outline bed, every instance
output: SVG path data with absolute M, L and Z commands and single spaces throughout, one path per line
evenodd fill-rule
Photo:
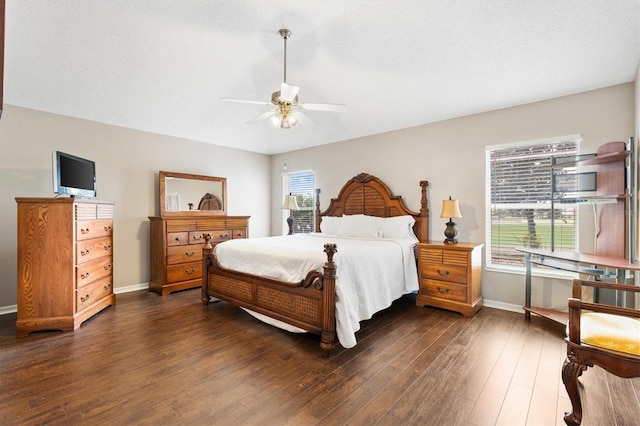
M 203 250 L 203 268 L 202 301 L 205 306 L 214 298 L 243 308 L 257 317 L 278 326 L 283 325 L 319 335 L 321 349 L 327 357 L 339 338 L 345 348 L 355 345 L 354 333 L 360 325 L 352 323 L 369 318 L 373 310 L 379 310 L 389 305 L 389 300 L 367 301 L 364 296 L 377 279 L 352 277 L 355 273 L 342 266 L 339 275 L 337 266 L 365 262 L 355 269 L 369 269 L 371 265 L 383 264 L 385 256 L 404 255 L 400 268 L 404 273 L 402 280 L 397 277 L 391 281 L 404 281 L 404 288 L 382 292 L 390 294 L 379 297 L 397 298 L 417 287 L 417 272 L 415 258 L 415 241 L 428 242 L 428 208 L 426 189 L 428 181 L 420 181 L 421 193 L 421 206 L 419 214 L 409 210 L 400 196 L 393 195 L 387 185 L 375 176 L 362 173 L 347 181 L 336 198 L 332 198 L 328 208 L 321 213 L 318 192 L 316 196 L 316 232 L 309 236 L 297 235 L 242 240 L 253 247 L 231 240 L 213 247 L 208 235 Z M 345 315 L 340 305 L 355 294 L 363 300 L 350 300 L 353 305 L 372 305 L 359 315 L 349 319 L 351 328 L 345 337 L 340 335 L 344 320 L 352 314 Z M 260 263 L 256 245 L 269 254 L 281 253 L 284 263 L 276 266 L 277 272 L 255 269 L 275 262 L 272 258 Z M 357 227 L 364 221 L 380 226 L 378 235 L 344 233 L 345 224 Z M 395 234 L 399 223 L 409 224 L 414 236 L 410 251 L 411 262 L 406 261 L 406 238 Z M 358 282 L 361 288 L 353 290 L 346 284 L 351 281 Z M 375 251 L 378 260 L 358 258 L 364 254 L 371 256 Z M 389 238 L 375 238 L 382 236 L 383 227 Z M 328 228 L 337 226 L 340 232 Z M 379 288 L 372 292 L 378 297 Z

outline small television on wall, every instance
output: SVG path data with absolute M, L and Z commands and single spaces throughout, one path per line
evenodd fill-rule
M 96 185 L 95 162 L 59 151 L 53 151 L 53 189 L 55 194 L 65 194 L 74 197 L 96 197 Z

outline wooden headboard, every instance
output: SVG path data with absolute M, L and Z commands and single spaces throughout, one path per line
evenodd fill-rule
M 421 199 L 421 208 L 419 213 L 413 212 L 407 208 L 401 196 L 394 196 L 386 184 L 377 177 L 365 173 L 361 173 L 350 179 L 341 189 L 337 198 L 332 198 L 329 206 L 324 212 L 320 212 L 319 199 L 319 192 L 316 196 L 316 232 L 320 232 L 320 224 L 323 216 L 337 216 L 359 214 L 381 217 L 389 217 L 407 215 L 413 216 L 416 222 L 414 226 L 415 234 L 421 242 L 429 241 L 428 232 L 428 207 L 426 191 L 427 181 L 420 181 L 422 194 Z

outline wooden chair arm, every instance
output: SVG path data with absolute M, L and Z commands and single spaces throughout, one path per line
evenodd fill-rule
M 574 279 L 572 289 L 572 297 L 580 299 L 582 294 L 582 286 L 594 287 L 599 288 L 603 288 L 613 290 L 633 292 L 635 293 L 640 292 L 640 286 L 636 286 L 631 284 L 623 284 L 611 283 L 599 281 L 587 281 L 579 279 Z

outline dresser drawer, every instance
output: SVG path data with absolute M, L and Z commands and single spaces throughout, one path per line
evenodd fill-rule
M 202 278 L 202 262 L 193 262 L 176 265 L 167 266 L 167 281 L 170 283 L 195 279 Z
M 234 239 L 238 239 L 247 238 L 247 230 L 246 228 L 242 228 L 240 229 L 233 229 L 232 232 L 232 238 Z
M 110 255 L 105 257 L 92 261 L 81 264 L 76 267 L 76 287 L 78 288 L 93 282 L 98 279 L 112 274 L 113 265 L 112 264 L 112 258 Z
M 456 265 L 466 267 L 468 264 L 468 256 L 466 252 L 450 250 L 434 249 L 430 249 L 420 248 L 420 261 L 427 263 L 441 264 Z
M 424 278 L 433 279 L 456 283 L 463 284 L 467 284 L 467 267 L 444 264 L 421 263 L 421 276 Z
M 429 280 L 422 280 L 420 284 L 420 292 L 426 296 L 434 297 L 463 302 L 467 302 L 467 286 L 440 281 L 427 279 Z
M 204 244 L 205 240 L 204 235 L 213 232 L 211 231 L 191 231 L 193 232 L 189 232 L 189 244 Z
M 167 233 L 167 246 L 169 246 L 184 245 L 189 244 L 189 232 L 184 231 L 186 232 L 175 232 Z
M 111 294 L 113 290 L 112 277 L 108 276 L 93 283 L 76 290 L 76 313 L 92 305 L 104 297 Z
M 192 245 L 188 245 L 168 247 L 167 250 L 167 264 L 171 265 L 175 264 L 198 261 L 202 261 L 202 248 L 198 245 L 194 244 Z
M 112 236 L 113 229 L 112 228 L 112 220 L 104 220 L 102 221 L 76 221 L 76 240 L 79 241 L 101 237 Z
M 211 235 L 211 243 L 217 243 L 221 242 L 226 241 L 232 238 L 232 231 L 228 229 L 220 229 L 216 230 L 211 230 L 203 231 L 203 234 L 207 234 Z M 190 241 L 193 242 L 191 239 L 191 232 L 190 235 Z M 201 242 L 204 243 L 204 237 Z M 198 240 L 194 242 L 199 242 Z
M 76 244 L 76 263 L 81 264 L 106 256 L 112 256 L 113 249 L 111 236 L 104 238 L 99 238 L 81 241 Z

